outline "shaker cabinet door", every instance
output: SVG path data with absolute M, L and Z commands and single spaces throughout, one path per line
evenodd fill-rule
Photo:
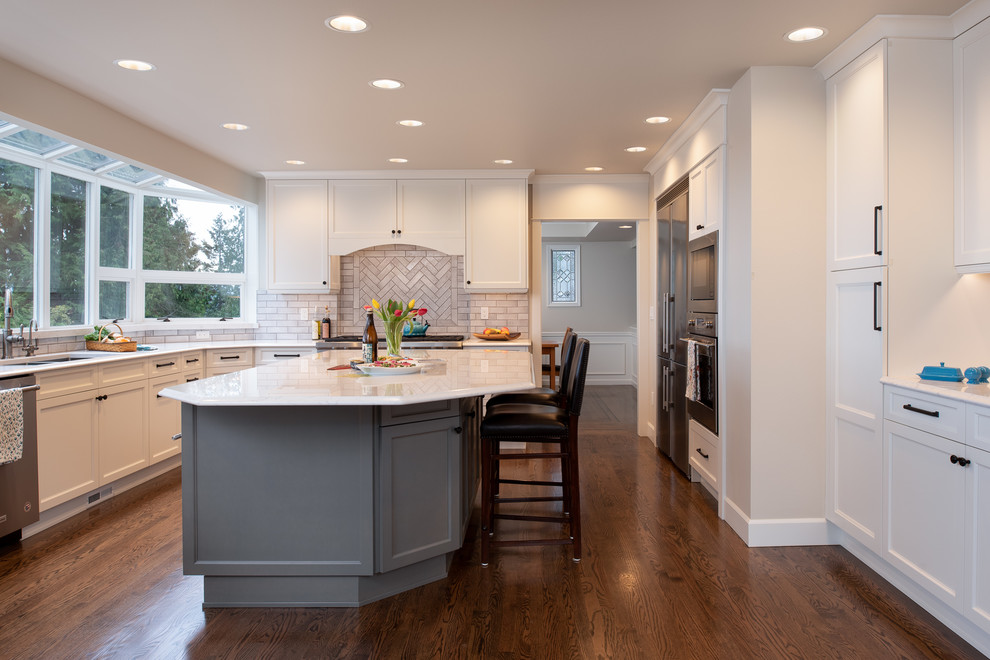
M 886 191 L 886 139 L 885 42 L 881 42 L 842 69 L 828 80 L 826 86 L 827 110 L 827 255 L 830 271 L 882 265 L 886 263 L 885 195 Z

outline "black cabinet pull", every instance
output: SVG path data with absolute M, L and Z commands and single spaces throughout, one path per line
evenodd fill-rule
M 709 459 L 709 455 L 705 454 L 700 448 L 696 448 L 696 452 L 700 454 L 703 458 L 708 459 Z
M 240 356 L 238 355 L 234 355 L 232 356 L 220 356 L 220 360 L 236 360 L 240 358 Z
M 463 429 L 459 426 L 454 428 L 454 432 L 458 434 L 462 433 Z
M 273 354 L 273 357 L 278 358 L 290 358 L 288 357 L 296 358 L 300 357 L 300 354 Z
M 186 364 L 189 364 L 198 362 L 199 360 L 198 358 L 195 358 L 191 359 L 187 359 L 185 360 Z
M 940 415 L 939 411 L 931 411 L 915 407 L 911 404 L 903 404 L 903 409 L 920 414 L 936 418 L 938 418 Z
M 159 398 L 163 398 L 161 394 L 156 394 L 156 398 L 161 399 Z
M 878 332 L 882 331 L 882 327 L 879 323 L 879 311 L 880 289 L 882 286 L 882 282 L 878 281 L 873 283 L 873 295 L 874 299 L 873 304 L 873 329 Z
M 957 464 L 961 467 L 966 467 L 972 461 L 963 457 L 958 457 L 955 455 L 950 455 L 950 463 Z
M 704 229 L 704 225 L 700 224 L 698 225 L 696 225 L 696 230 L 702 230 Z
M 186 381 L 187 383 L 190 382 L 198 381 L 200 379 L 197 377 L 193 377 L 191 378 L 187 378 Z
M 102 401 L 108 399 L 108 395 L 99 395 L 94 398 L 98 401 Z
M 169 362 L 165 363 L 156 363 L 156 368 L 162 368 L 175 365 L 175 362 Z
M 879 216 L 882 211 L 882 205 L 874 207 L 874 254 L 879 256 L 882 255 L 882 249 L 880 249 L 879 229 Z

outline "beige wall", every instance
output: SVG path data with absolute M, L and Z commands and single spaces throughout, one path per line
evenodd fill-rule
M 539 175 L 531 177 L 532 191 L 532 218 L 536 220 L 637 220 L 648 218 L 649 175 L 590 175 Z
M 0 112 L 10 116 L 12 121 L 55 133 L 70 140 L 116 156 L 164 174 L 169 174 L 210 190 L 251 203 L 260 203 L 263 198 L 263 182 L 257 177 L 239 170 L 195 148 L 167 136 L 79 93 L 42 77 L 4 59 L 0 59 Z
M 726 417 L 727 497 L 739 511 L 753 521 L 823 519 L 824 513 L 825 416 L 825 196 L 824 81 L 815 70 L 795 67 L 756 67 L 747 72 L 731 91 L 729 109 L 727 214 L 723 245 L 726 250 L 725 317 L 720 342 L 727 373 Z

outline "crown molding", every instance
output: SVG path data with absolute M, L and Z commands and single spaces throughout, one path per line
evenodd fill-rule
M 726 89 L 712 89 L 664 144 L 644 168 L 652 177 L 684 144 L 688 142 L 714 113 L 727 104 L 730 90 Z
M 872 18 L 821 60 L 814 68 L 826 79 L 838 72 L 843 67 L 882 39 L 889 38 L 951 39 L 955 36 L 952 17 L 946 16 L 879 15 Z
M 489 170 L 477 169 L 475 170 L 323 170 L 264 171 L 257 173 L 267 180 L 284 179 L 289 180 L 312 179 L 346 180 L 365 179 L 400 180 L 407 179 L 518 179 L 522 178 L 529 179 L 536 170 L 530 169 L 505 169 Z

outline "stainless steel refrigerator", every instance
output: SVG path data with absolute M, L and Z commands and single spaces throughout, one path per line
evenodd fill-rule
M 658 420 L 657 427 L 658 447 L 682 472 L 689 473 L 687 416 L 685 402 L 687 345 L 681 339 L 687 335 L 687 307 L 688 183 L 686 179 L 674 186 L 657 200 L 658 260 Z

